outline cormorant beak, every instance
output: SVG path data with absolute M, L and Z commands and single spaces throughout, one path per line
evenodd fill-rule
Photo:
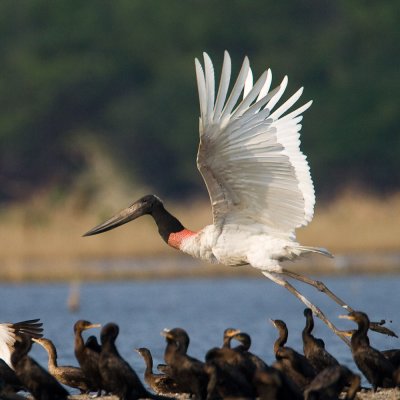
M 227 337 L 233 337 L 241 333 L 242 332 L 238 329 L 234 329 L 230 330 L 227 334 L 226 333 Z
M 101 324 L 92 324 L 87 326 L 83 329 L 86 330 L 94 328 L 101 328 Z
M 124 209 L 106 221 L 98 225 L 87 232 L 82 236 L 89 236 L 94 235 L 108 231 L 113 229 L 135 219 L 145 214 L 146 213 L 144 208 L 142 202 L 139 201 L 134 203 L 130 206 L 128 208 Z
M 36 338 L 32 337 L 31 340 L 36 343 L 40 344 L 41 343 L 40 338 Z
M 341 333 L 349 337 L 353 337 L 352 336 L 354 332 L 354 330 L 351 330 L 347 331 L 341 331 Z
M 276 326 L 275 321 L 273 319 L 269 319 L 269 321 L 275 328 Z
M 170 334 L 170 330 L 166 328 L 164 328 L 163 331 L 160 332 L 161 335 L 169 339 L 173 339 L 171 335 Z
M 338 317 L 342 319 L 346 319 L 354 321 L 355 320 L 353 316 L 347 315 L 339 315 Z

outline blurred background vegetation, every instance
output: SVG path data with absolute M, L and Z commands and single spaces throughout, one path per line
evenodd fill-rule
M 218 75 L 225 48 L 232 54 L 234 68 L 238 69 L 244 56 L 249 56 L 255 75 L 259 75 L 266 67 L 272 67 L 274 87 L 287 74 L 289 78 L 288 95 L 304 84 L 303 100 L 314 99 L 314 104 L 305 116 L 302 137 L 302 148 L 308 156 L 317 192 L 323 198 L 331 197 L 345 187 L 355 186 L 377 193 L 386 193 L 398 190 L 400 185 L 400 134 L 397 121 L 400 90 L 399 68 L 400 54 L 399 6 L 397 1 L 317 0 L 284 1 L 196 0 L 116 0 L 56 0 L 8 0 L 0 2 L 0 203 L 30 198 L 37 190 L 52 187 L 59 197 L 75 188 L 82 174 L 96 167 L 97 158 L 106 158 L 133 185 L 145 185 L 164 197 L 181 198 L 206 193 L 195 165 L 198 137 L 198 102 L 193 59 L 206 50 L 213 59 Z M 87 178 L 82 185 L 88 205 L 96 189 L 95 180 Z
M 94 238 L 81 238 L 82 233 L 144 194 L 152 192 L 162 196 L 171 210 L 191 229 L 200 229 L 211 220 L 206 189 L 195 165 L 198 140 L 199 107 L 193 59 L 208 51 L 219 75 L 225 48 L 231 53 L 235 75 L 245 55 L 249 56 L 255 77 L 270 67 L 273 73 L 273 86 L 277 86 L 285 75 L 290 76 L 286 98 L 301 86 L 305 87 L 302 101 L 315 100 L 303 119 L 302 148 L 309 160 L 318 198 L 315 218 L 310 226 L 298 232 L 301 243 L 326 247 L 334 253 L 361 251 L 397 252 L 400 247 L 400 135 L 397 119 L 400 90 L 400 38 L 398 1 L 317 0 L 279 1 L 253 0 L 5 0 L 0 3 L 0 230 L 0 261 L 3 271 L 8 264 L 10 273 L 25 276 L 34 260 L 48 259 L 51 270 L 64 259 L 69 271 L 72 260 L 94 257 L 131 257 L 174 253 L 158 238 L 152 222 L 147 219 Z

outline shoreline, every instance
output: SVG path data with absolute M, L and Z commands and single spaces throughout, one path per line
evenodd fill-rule
M 0 260 L 0 282 L 56 282 L 75 281 L 79 282 L 90 281 L 121 280 L 138 280 L 195 278 L 256 277 L 260 276 L 260 271 L 249 266 L 237 267 L 230 267 L 218 264 L 210 264 L 194 259 L 189 256 L 179 254 L 175 256 L 161 255 L 149 257 L 114 257 L 73 259 L 41 258 L 22 260 Z M 283 264 L 285 268 L 307 275 L 320 276 L 333 276 L 390 274 L 395 275 L 400 273 L 400 252 L 386 253 L 360 253 L 338 254 L 332 259 L 316 256 L 312 256 Z

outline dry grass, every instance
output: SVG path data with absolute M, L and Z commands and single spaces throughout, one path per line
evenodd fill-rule
M 82 260 L 143 257 L 174 257 L 178 253 L 164 244 L 158 235 L 156 227 L 150 217 L 142 218 L 104 235 L 82 238 L 83 233 L 115 212 L 129 204 L 132 199 L 122 196 L 110 199 L 114 206 L 104 203 L 95 210 L 89 207 L 82 207 L 82 202 L 79 196 L 71 196 L 61 202 L 51 203 L 46 195 L 33 200 L 26 204 L 15 205 L 0 211 L 1 226 L 0 231 L 0 279 L 17 279 L 28 278 L 31 265 L 38 265 L 35 273 L 43 278 L 58 279 L 65 275 L 65 270 L 68 270 L 68 278 L 79 276 Z M 397 252 L 400 248 L 400 193 L 386 198 L 379 198 L 358 193 L 347 192 L 329 205 L 317 207 L 313 222 L 308 227 L 298 230 L 298 238 L 300 242 L 309 245 L 326 247 L 335 254 L 357 252 Z M 211 222 L 211 217 L 208 203 L 195 201 L 187 204 L 167 205 L 171 212 L 179 216 L 184 225 L 191 229 L 196 230 Z M 99 278 L 94 270 L 88 273 L 94 279 Z M 41 271 L 39 265 L 48 266 Z

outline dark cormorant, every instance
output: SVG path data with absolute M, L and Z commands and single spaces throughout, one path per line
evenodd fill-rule
M 233 336 L 233 340 L 234 339 L 240 342 L 240 345 L 235 347 L 234 348 L 235 351 L 241 352 L 244 356 L 249 358 L 249 359 L 254 365 L 256 369 L 260 369 L 267 368 L 268 366 L 260 357 L 251 352 L 250 353 L 251 342 L 251 338 L 249 334 L 243 332 L 239 332 Z
M 22 384 L 16 375 L 14 370 L 9 367 L 4 360 L 0 359 L 0 388 L 1 386 L 0 393 L 0 398 L 2 398 L 1 396 L 7 394 L 12 394 L 24 389 Z
M 82 332 L 89 329 L 101 327 L 101 324 L 92 324 L 91 322 L 84 320 L 78 320 L 74 325 L 74 332 L 75 336 L 74 343 L 74 348 L 75 356 L 85 376 L 89 379 L 91 387 L 100 394 L 103 388 L 99 369 L 98 365 L 100 354 L 92 345 L 93 339 L 89 345 L 85 344 L 82 336 Z
M 101 353 L 101 346 L 98 342 L 97 338 L 94 336 L 92 335 L 88 337 L 85 343 L 85 346 L 90 349 L 99 354 Z
M 40 338 L 36 339 L 31 339 L 35 342 L 39 344 L 47 351 L 48 355 L 48 369 L 49 373 L 55 377 L 59 382 L 67 386 L 74 388 L 79 389 L 81 393 L 89 393 L 90 391 L 97 390 L 91 386 L 91 382 L 86 376 L 83 372 L 81 368 L 76 367 L 72 366 L 58 366 L 57 361 L 57 351 L 52 341 L 48 339 L 44 338 Z
M 312 366 L 305 357 L 305 356 L 297 352 L 293 349 L 285 346 L 288 336 L 288 331 L 285 323 L 280 320 L 271 320 L 272 323 L 279 332 L 279 336 L 274 345 L 274 351 L 277 361 L 272 365 L 276 368 L 282 371 L 286 375 L 303 391 L 315 376 L 315 372 Z
M 237 330 L 229 328 L 224 331 L 224 341 L 222 347 L 210 349 L 205 356 L 206 364 L 205 369 L 209 377 L 208 388 L 207 386 L 208 398 L 230 398 L 234 397 L 247 398 L 255 398 L 257 395 L 253 382 L 253 377 L 256 370 L 258 361 L 256 356 L 247 351 L 250 348 L 251 342 L 250 336 Z M 233 349 L 231 346 L 231 338 L 237 339 L 241 344 Z
M 39 319 L 34 319 L 13 323 L 0 323 L 0 358 L 12 369 L 11 355 L 14 350 L 14 344 L 19 334 L 24 334 L 30 337 L 38 338 L 42 336 L 43 329 L 42 324 Z
M 207 399 L 247 398 L 249 399 L 257 397 L 255 389 L 240 370 L 230 365 L 219 362 L 218 356 L 214 361 L 212 351 L 207 353 L 207 361 L 204 367 L 205 372 L 208 374 Z
M 68 400 L 68 392 L 64 388 L 57 380 L 38 364 L 35 360 L 28 356 L 28 352 L 30 351 L 32 345 L 31 338 L 24 334 L 19 334 L 14 345 L 14 350 L 11 356 L 11 362 L 17 376 L 23 384 L 32 395 L 35 400 Z
M 269 367 L 265 369 L 256 371 L 253 382 L 257 392 L 257 399 L 262 400 L 303 400 L 303 395 L 299 388 L 281 371 L 272 367 Z
M 340 365 L 335 365 L 326 368 L 317 375 L 304 392 L 304 400 L 335 400 L 339 399 L 339 395 L 344 391 L 345 387 L 348 386 L 347 393 L 343 400 L 352 400 L 360 389 L 360 384 L 361 380 L 360 376 L 350 371 L 347 367 Z
M 351 349 L 354 360 L 357 366 L 371 384 L 375 392 L 378 387 L 384 387 L 386 388 L 395 386 L 393 375 L 395 371 L 395 368 L 391 362 L 378 350 L 370 346 L 367 334 L 370 324 L 369 318 L 364 312 L 354 311 L 346 315 L 342 315 L 339 317 L 351 320 L 357 323 L 358 329 L 351 335 Z
M 164 359 L 170 368 L 171 372 L 171 376 L 177 383 L 181 391 L 193 394 L 199 399 L 205 399 L 207 395 L 208 376 L 204 368 L 204 363 L 186 354 L 190 340 L 186 331 L 181 328 L 175 328 L 167 331 L 166 329 L 160 333 L 166 338 L 167 344 L 164 354 Z
M 231 341 L 233 336 L 241 332 L 240 331 L 240 330 L 232 328 L 228 328 L 224 330 L 223 339 L 223 343 L 222 348 L 230 348 L 231 346 Z
M 322 339 L 315 338 L 311 333 L 314 327 L 314 322 L 312 313 L 311 309 L 307 308 L 304 311 L 304 315 L 306 318 L 306 323 L 305 327 L 302 332 L 303 346 L 304 355 L 313 367 L 316 373 L 320 372 L 324 369 L 330 366 L 335 366 L 339 365 L 338 361 L 325 349 L 325 345 Z
M 102 349 L 99 361 L 99 367 L 104 387 L 107 391 L 115 395 L 121 400 L 134 400 L 142 398 L 161 399 L 165 399 L 165 397 L 154 395 L 146 390 L 138 376 L 131 366 L 121 357 L 116 347 L 115 342 L 119 332 L 119 328 L 117 324 L 113 323 L 108 323 L 101 329 L 101 343 Z
M 157 374 L 153 373 L 153 359 L 150 350 L 146 348 L 139 348 L 135 350 L 141 355 L 145 362 L 146 366 L 144 374 L 144 379 L 148 386 L 157 394 L 170 395 L 174 393 L 178 393 L 179 389 L 177 384 L 171 377 L 166 374 Z
M 391 349 L 387 350 L 384 350 L 380 352 L 392 363 L 395 368 L 399 368 L 400 366 L 400 349 Z

